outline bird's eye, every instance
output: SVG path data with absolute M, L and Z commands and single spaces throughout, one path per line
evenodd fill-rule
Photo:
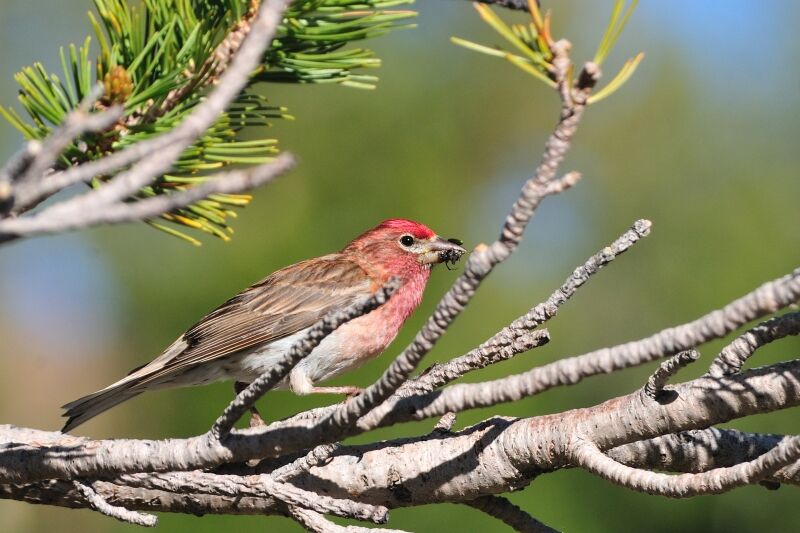
M 400 243 L 405 247 L 410 247 L 414 242 L 414 238 L 410 235 L 403 235 L 400 239 Z

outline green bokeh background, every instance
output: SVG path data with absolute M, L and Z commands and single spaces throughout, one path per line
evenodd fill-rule
M 248 135 L 275 136 L 301 159 L 298 170 L 256 193 L 256 201 L 235 221 L 236 235 L 231 244 L 209 239 L 198 249 L 138 224 L 15 243 L 0 250 L 0 421 L 56 430 L 60 404 L 110 383 L 153 356 L 202 315 L 230 295 L 281 266 L 340 248 L 348 239 L 382 219 L 397 216 L 419 219 L 444 235 L 460 237 L 470 246 L 493 239 L 522 182 L 532 173 L 557 114 L 557 97 L 531 78 L 502 62 L 452 46 L 449 35 L 490 43 L 498 41 L 462 0 L 419 0 L 419 29 L 395 33 L 372 43 L 384 60 L 379 90 L 369 92 L 337 87 L 265 86 L 264 92 L 298 118 Z M 571 192 L 548 200 L 537 213 L 521 249 L 486 281 L 473 303 L 423 364 L 461 354 L 545 297 L 587 256 L 611 241 L 640 216 L 654 221 L 653 235 L 588 283 L 549 326 L 554 341 L 548 346 L 469 377 L 471 381 L 511 374 L 566 356 L 633 339 L 694 318 L 798 266 L 800 95 L 800 41 L 793 21 L 800 20 L 800 4 L 789 1 L 642 2 L 605 69 L 610 73 L 640 49 L 648 55 L 633 80 L 619 93 L 588 111 L 563 170 L 580 169 L 586 178 Z M 725 495 L 677 501 L 634 493 L 575 470 L 546 475 L 510 498 L 543 521 L 564 531 L 800 531 L 797 488 L 742 488 Z M 84 38 L 90 1 L 0 0 L 0 103 L 14 101 L 13 71 L 36 60 L 56 68 L 57 46 Z M 203 432 L 232 395 L 230 384 L 147 394 L 80 427 L 78 433 L 96 437 L 182 437 Z M 530 416 L 590 405 L 639 388 L 654 365 L 552 391 L 524 401 L 459 415 L 459 428 L 494 415 Z M 134 531 L 96 513 L 0 502 L 0 531 Z M 392 510 L 390 527 L 419 531 L 507 531 L 505 527 L 468 507 L 444 505 Z M 592 57 L 612 2 L 557 1 L 555 31 L 574 40 L 576 57 Z M 443 269 L 434 272 L 424 303 L 385 355 L 338 383 L 367 385 L 408 341 L 457 274 Z M 299 530 L 292 522 L 278 517 L 188 517 L 163 514 L 160 531 Z M 334 400 L 330 397 L 299 398 L 276 391 L 261 401 L 261 411 L 273 419 Z M 800 433 L 796 410 L 738 420 L 732 426 L 753 431 Z M 755 365 L 796 357 L 800 343 L 791 338 L 758 352 Z M 425 433 L 431 422 L 400 426 L 358 438 L 354 442 Z M 0 125 L 0 155 L 4 160 L 21 142 L 16 132 L 4 123 Z M 702 362 L 680 374 L 683 380 L 700 374 L 722 342 L 704 346 Z

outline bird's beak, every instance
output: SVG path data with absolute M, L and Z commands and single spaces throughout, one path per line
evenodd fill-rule
M 459 260 L 462 255 L 467 251 L 460 245 L 461 241 L 457 239 L 451 239 L 447 240 L 435 235 L 431 240 L 427 242 L 423 251 L 419 255 L 419 259 L 420 263 L 430 265 L 442 263 L 454 263 Z

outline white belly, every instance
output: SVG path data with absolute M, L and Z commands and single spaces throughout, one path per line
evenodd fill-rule
M 301 372 L 314 384 L 329 379 L 358 366 L 360 362 L 358 358 L 351 357 L 340 352 L 337 331 L 323 340 L 313 351 L 296 365 L 294 373 Z M 266 372 L 276 367 L 284 358 L 294 344 L 304 336 L 307 329 L 275 341 L 268 345 L 252 349 L 231 359 L 238 359 L 229 369 L 231 376 L 240 381 L 250 382 Z M 277 388 L 288 388 L 288 380 L 285 379 Z

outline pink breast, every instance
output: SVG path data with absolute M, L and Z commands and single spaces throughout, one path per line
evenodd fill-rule
M 365 360 L 378 355 L 393 341 L 405 321 L 420 303 L 426 283 L 430 273 L 430 269 L 424 268 L 410 278 L 391 298 L 388 302 L 378 309 L 364 316 L 358 318 L 340 327 L 336 336 L 340 343 L 341 357 L 355 359 L 354 366 L 359 364 Z

